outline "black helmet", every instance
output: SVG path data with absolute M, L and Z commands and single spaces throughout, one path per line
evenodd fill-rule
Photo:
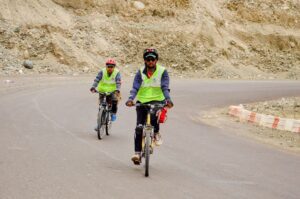
M 148 57 L 152 57 L 158 60 L 158 53 L 156 49 L 150 48 L 148 48 L 144 50 L 143 56 L 144 60 Z

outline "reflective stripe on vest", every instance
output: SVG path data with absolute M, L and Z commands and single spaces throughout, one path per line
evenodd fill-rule
M 143 103 L 149 102 L 152 101 L 161 101 L 165 99 L 161 87 L 161 81 L 162 75 L 165 69 L 165 68 L 157 64 L 156 69 L 152 76 L 149 79 L 143 72 L 143 67 L 140 71 L 142 78 L 142 83 L 140 88 L 137 94 L 137 100 Z
M 115 68 L 113 72 L 110 76 L 108 74 L 106 68 L 105 68 L 103 69 L 102 70 L 102 78 L 99 83 L 97 87 L 97 90 L 100 92 L 112 92 L 116 90 L 117 89 L 116 82 L 116 77 L 119 71 L 119 70 Z

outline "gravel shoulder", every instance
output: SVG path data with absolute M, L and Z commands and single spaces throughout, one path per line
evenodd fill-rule
M 228 113 L 228 107 L 223 107 L 225 108 L 213 109 L 203 113 L 199 115 L 198 120 L 205 123 L 205 124 L 219 128 L 225 128 L 231 130 L 227 132 L 231 132 L 239 136 L 242 136 L 251 139 L 278 149 L 278 150 L 282 150 L 296 153 L 300 153 L 300 134 L 295 133 L 286 131 L 282 131 L 259 126 L 245 122 L 240 122 L 238 118 L 231 117 Z M 251 105 L 247 105 L 248 107 Z

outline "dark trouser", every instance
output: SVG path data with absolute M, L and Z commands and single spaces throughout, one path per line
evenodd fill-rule
M 116 115 L 118 107 L 117 106 L 118 100 L 115 93 L 110 94 L 112 95 L 107 96 L 107 99 L 106 97 L 108 104 L 112 104 L 112 113 L 115 113 Z M 101 104 L 103 100 L 104 99 L 104 95 L 100 94 L 99 93 L 99 99 Z
M 143 129 L 143 127 L 146 123 L 147 113 L 147 107 L 139 106 L 136 107 L 137 119 L 137 123 L 135 131 L 135 152 L 141 152 L 142 150 Z M 154 128 L 154 133 L 158 133 L 159 131 L 159 127 L 158 118 L 156 115 L 157 110 L 155 113 L 151 114 L 151 124 Z M 161 102 L 158 101 L 158 103 L 163 103 L 163 101 Z

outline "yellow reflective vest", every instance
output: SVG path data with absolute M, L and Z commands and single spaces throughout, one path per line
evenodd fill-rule
M 105 67 L 103 70 L 102 68 L 102 78 L 99 82 L 98 87 L 97 85 L 97 90 L 100 92 L 112 92 L 116 90 L 117 88 L 116 84 L 116 80 L 115 80 L 117 75 L 119 71 L 119 70 L 115 68 L 112 74 L 109 76 Z
M 165 99 L 163 92 L 161 88 L 161 81 L 162 75 L 165 70 L 165 68 L 157 64 L 156 69 L 152 76 L 149 78 L 143 73 L 143 69 L 145 68 L 141 68 L 140 71 L 142 79 L 142 83 L 137 94 L 137 100 L 141 102 L 142 103 L 146 103 L 152 101 L 161 101 Z

